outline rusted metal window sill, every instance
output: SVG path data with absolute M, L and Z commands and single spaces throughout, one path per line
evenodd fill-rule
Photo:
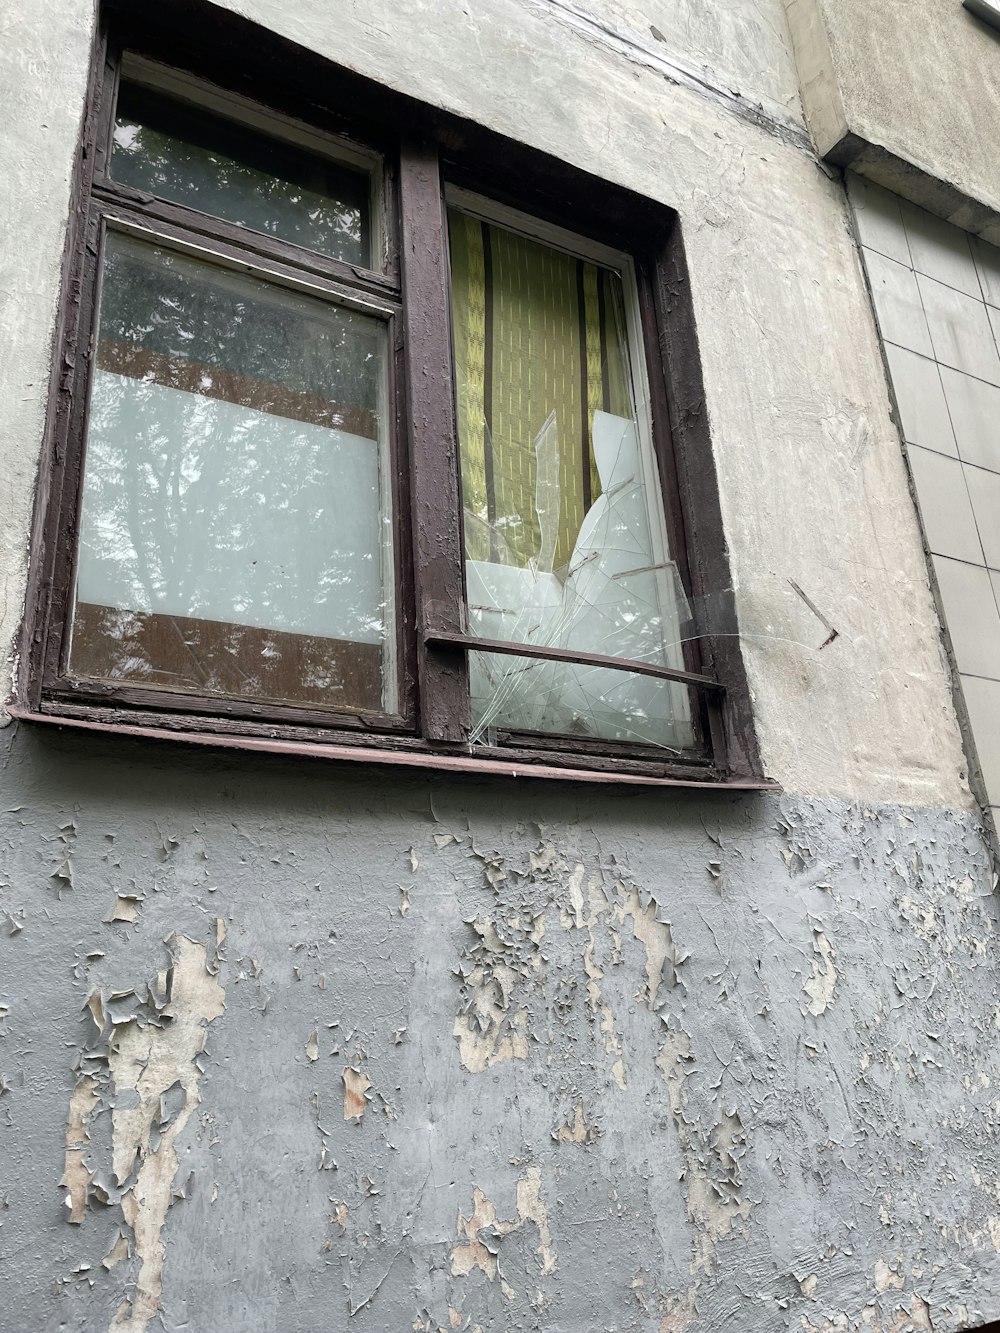
M 710 790 L 780 792 L 780 784 L 766 779 L 742 778 L 711 780 L 660 777 L 633 773 L 606 771 L 476 758 L 472 756 L 439 754 L 258 737 L 249 735 L 237 736 L 195 731 L 175 731 L 157 727 L 95 721 L 61 714 L 37 712 L 12 702 L 6 706 L 9 714 L 18 720 L 105 734 L 197 745 L 214 749 L 223 749 L 355 762 L 456 773 L 475 773 L 497 777 L 542 779 L 602 785 L 613 784 Z

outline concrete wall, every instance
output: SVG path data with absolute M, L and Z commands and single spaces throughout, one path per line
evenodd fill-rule
M 4 1135 L 3 1306 L 12 1328 L 410 1329 L 559 1330 L 957 1329 L 1000 1310 L 1000 1173 L 996 1159 L 996 907 L 982 832 L 972 806 L 937 621 L 844 194 L 815 160 L 803 133 L 783 9 L 775 2 L 582 9 L 556 0 L 345 4 L 251 2 L 240 12 L 351 67 L 677 207 L 686 237 L 736 594 L 766 770 L 786 787 L 783 799 L 617 794 L 497 780 L 422 783 L 329 765 L 250 761 L 10 727 L 1 733 L 0 1130 Z M 18 625 L 62 240 L 92 17 L 86 4 L 30 0 L 4 20 L 0 81 L 11 90 L 0 175 L 5 346 L 2 420 L 4 652 Z
M 801 77 L 803 106 L 818 150 L 955 223 L 1000 243 L 1000 170 L 997 165 L 996 127 L 1000 122 L 1000 34 L 965 10 L 957 0 L 887 0 L 875 6 L 862 0 L 784 0 Z
M 210 760 L 171 750 L 33 735 L 24 727 L 5 746 L 3 1040 L 5 1329 L 141 1329 L 158 1306 L 165 1329 L 272 1330 L 582 1330 L 959 1329 L 976 1315 L 1000 1313 L 996 904 L 978 831 L 968 815 L 806 800 L 580 794 L 484 782 L 455 789 L 301 766 Z

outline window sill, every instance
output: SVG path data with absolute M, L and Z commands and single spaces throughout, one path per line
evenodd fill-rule
M 520 779 L 529 778 L 603 785 L 612 784 L 709 790 L 781 792 L 780 784 L 763 778 L 723 778 L 712 780 L 661 777 L 618 771 L 599 770 L 477 758 L 471 755 L 443 754 L 251 736 L 215 734 L 209 731 L 171 730 L 161 727 L 89 720 L 65 714 L 38 712 L 12 702 L 5 710 L 17 720 L 110 735 L 193 744 L 204 747 L 373 764 L 456 773 L 474 773 Z

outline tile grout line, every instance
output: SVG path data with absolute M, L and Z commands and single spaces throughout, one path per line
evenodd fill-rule
M 966 473 L 964 460 L 952 417 L 950 406 L 942 382 L 941 386 L 950 425 L 962 471 L 962 480 L 973 517 L 974 528 L 982 556 L 982 568 L 988 568 L 985 546 L 980 528 L 979 521 L 973 499 L 968 477 Z M 940 361 L 937 356 L 935 343 L 926 311 L 923 294 L 919 283 L 916 279 L 916 273 L 914 269 L 914 276 L 921 307 L 931 344 L 935 349 L 934 361 L 939 382 L 940 382 Z M 990 577 L 989 582 L 994 607 L 999 618 L 1000 616 L 1000 598 L 992 578 Z M 970 248 L 970 256 L 979 283 L 978 270 L 975 266 L 975 260 Z M 989 316 L 985 309 L 985 301 L 982 305 L 992 332 L 992 325 L 989 320 Z M 909 239 L 907 234 L 907 247 L 912 257 L 912 251 L 909 244 Z M 918 505 L 920 493 L 918 485 L 917 489 Z M 903 220 L 904 235 L 906 232 L 905 220 Z M 1000 361 L 1000 349 L 996 353 Z M 994 346 L 996 351 L 996 340 L 994 335 Z

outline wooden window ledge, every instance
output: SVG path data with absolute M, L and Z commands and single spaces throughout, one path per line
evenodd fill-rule
M 454 755 L 268 738 L 246 735 L 223 735 L 205 731 L 176 731 L 158 727 L 96 721 L 63 714 L 38 712 L 12 702 L 5 709 L 16 720 L 105 734 L 191 744 L 213 748 L 375 764 L 443 772 L 471 773 L 519 779 L 529 778 L 603 785 L 625 785 L 728 791 L 781 792 L 780 784 L 767 779 L 735 778 L 708 780 L 662 777 L 632 773 L 552 766 L 543 764 L 506 762 L 500 759 L 480 759 L 470 755 Z

